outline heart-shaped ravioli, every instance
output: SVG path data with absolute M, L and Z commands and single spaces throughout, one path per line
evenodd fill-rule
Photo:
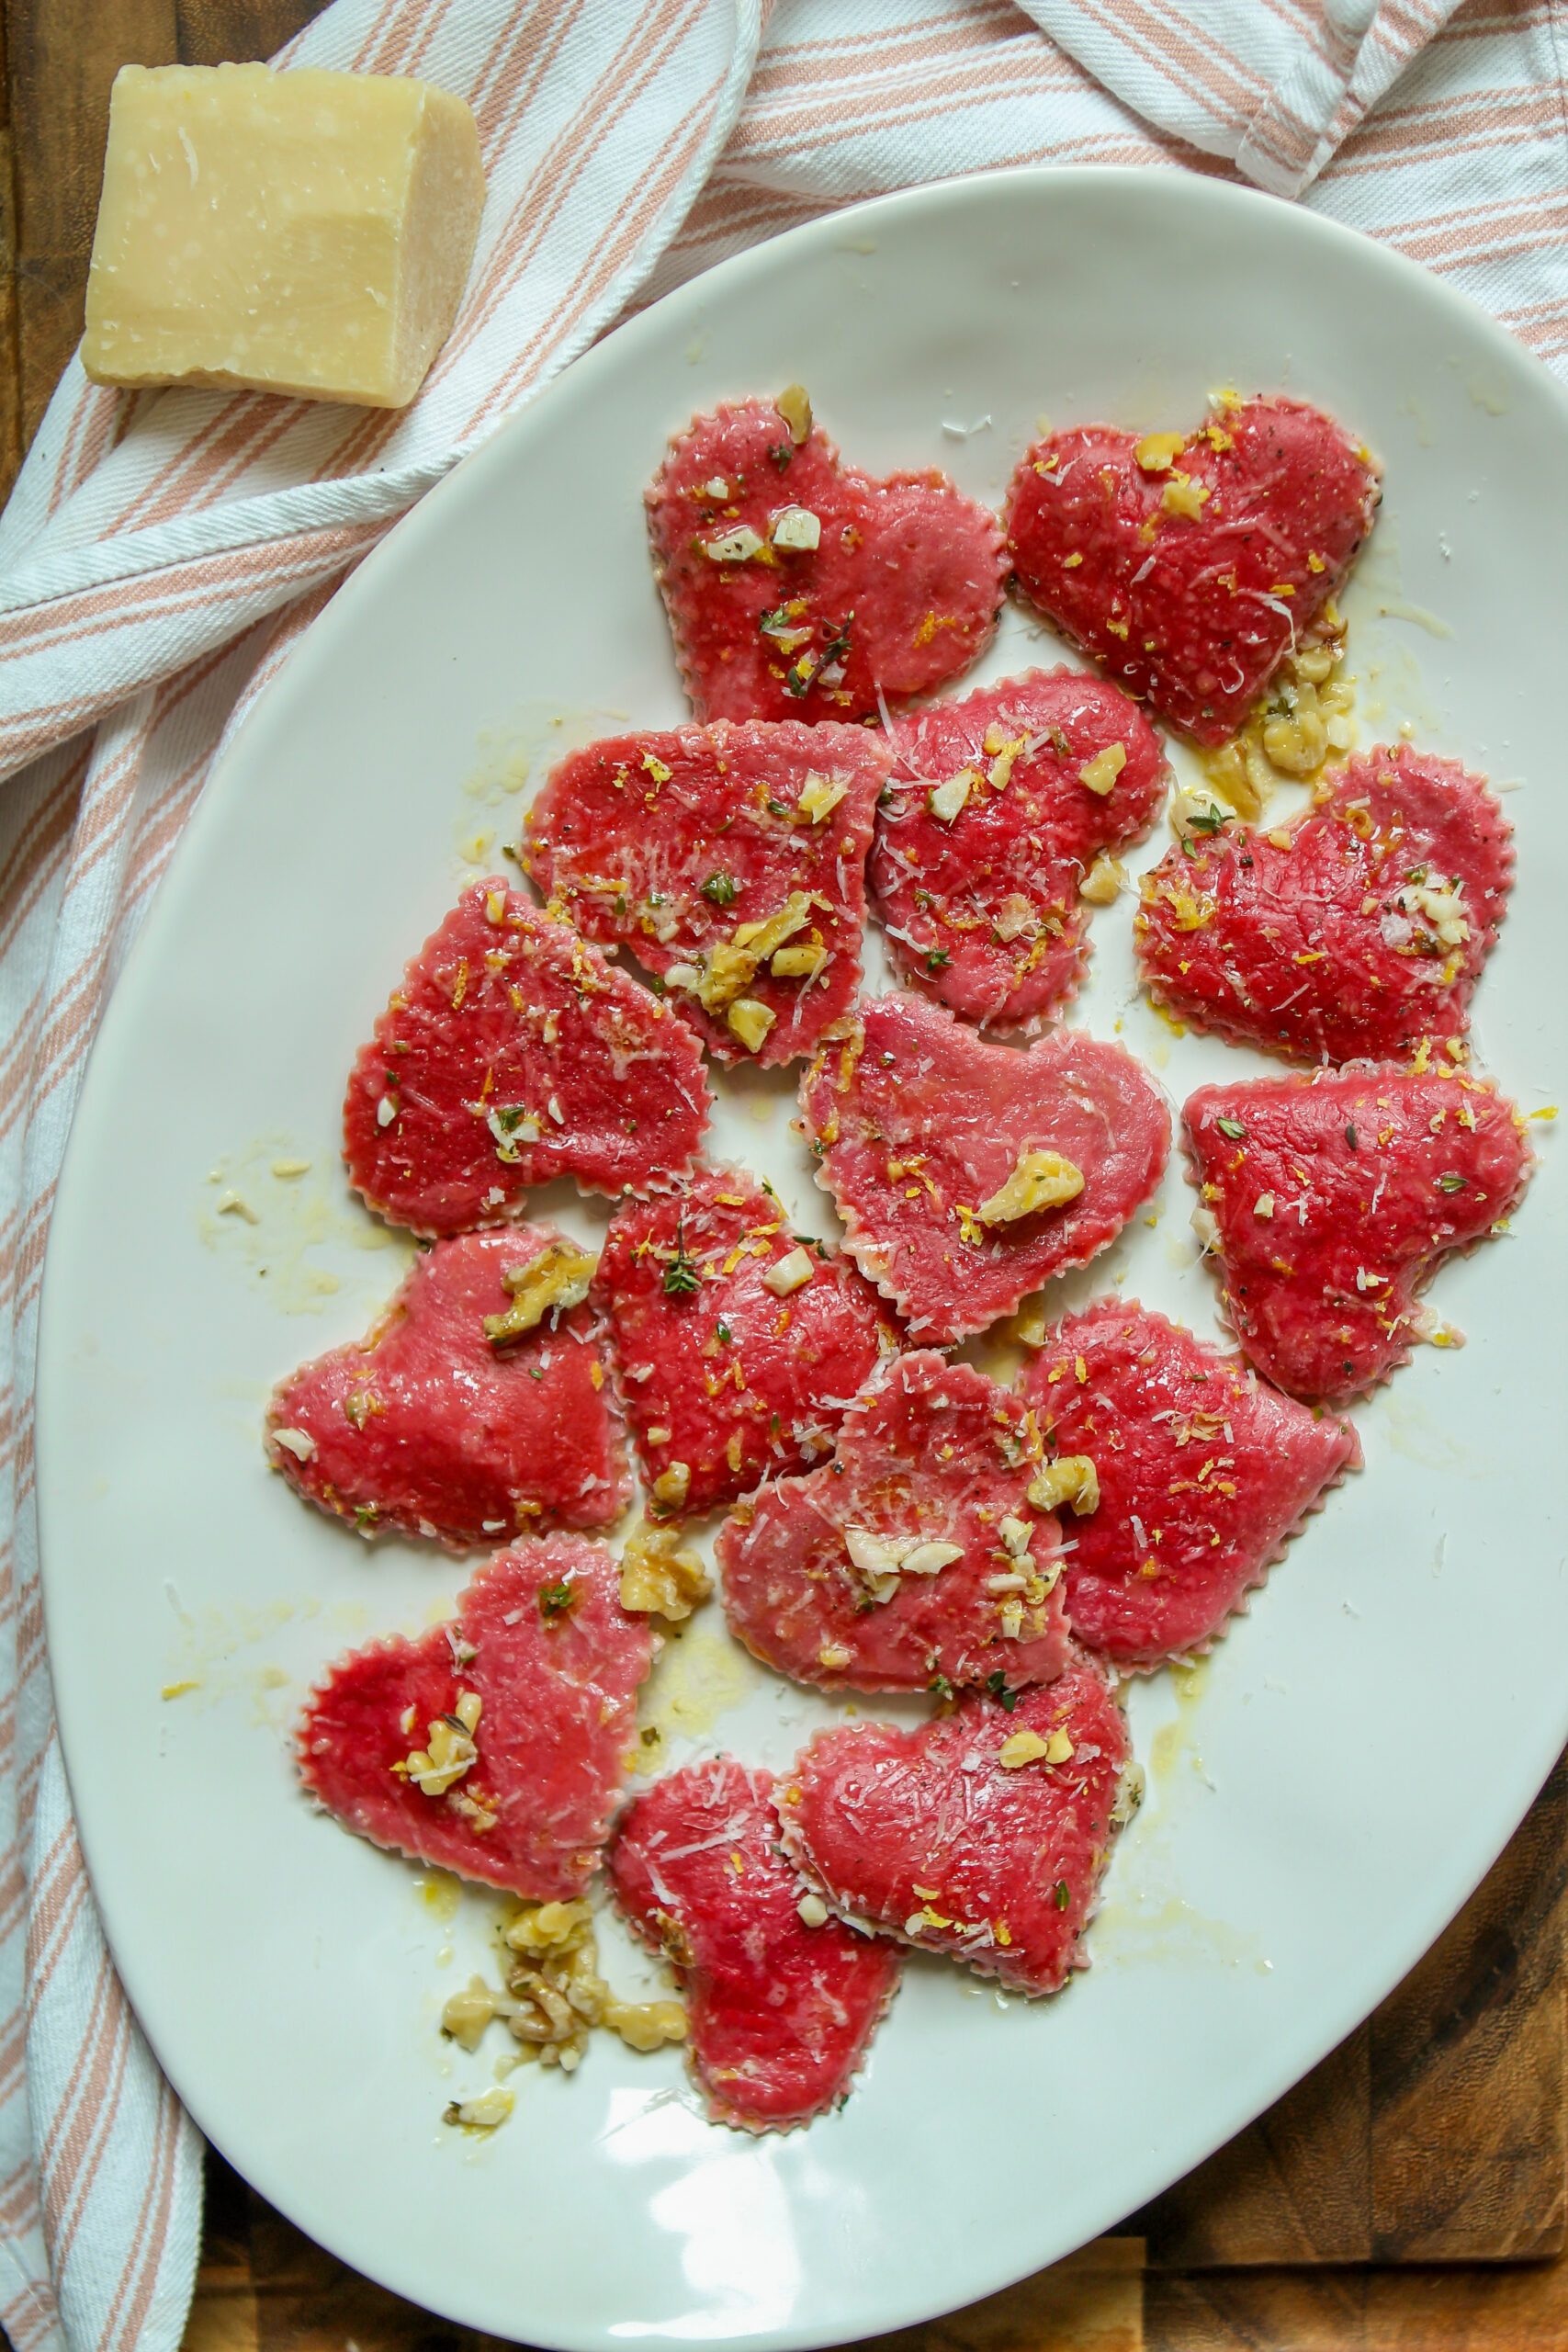
M 1504 917 L 1513 868 L 1509 827 L 1485 783 L 1459 765 L 1401 745 L 1356 759 L 1324 783 L 1309 811 L 1281 828 L 1247 830 L 1221 821 L 1219 812 L 1144 878 L 1134 940 L 1145 980 L 1156 1000 L 1199 1026 L 1280 1053 L 1314 1060 L 1397 1057 L 1427 1035 L 1463 1035 L 1470 997 Z
M 971 1694 L 951 1713 L 912 1731 L 875 1723 L 825 1731 L 812 1739 L 774 1792 L 785 1851 L 834 1911 L 919 1948 L 950 1956 L 1027 1996 L 1055 1993 L 1084 1961 L 1079 1947 L 1117 1827 L 1136 1800 L 1124 1719 L 1100 1670 L 1083 1659 L 1056 1681 L 999 1699 Z
M 627 1808 L 610 1850 L 607 1865 L 617 1903 L 640 1937 L 673 1962 L 682 1976 L 688 2007 L 690 2058 L 714 2118 L 750 2131 L 784 2130 L 810 2120 L 847 2091 L 897 1986 L 899 1957 L 890 1946 L 854 1932 L 829 1915 L 781 1855 L 772 1774 L 719 1756 L 664 1777 Z
M 1192 1222 L 1219 1265 L 1224 1310 L 1248 1358 L 1277 1385 L 1303 1399 L 1346 1403 L 1387 1377 L 1428 1329 L 1416 1295 L 1444 1255 L 1472 1246 L 1509 1213 L 1528 1181 L 1531 1157 L 1516 1110 L 1492 1088 L 1461 1072 L 1365 1066 L 1205 1087 L 1190 1098 L 1184 1112 L 1190 1158 L 1201 1199 Z
M 976 1371 L 925 1351 L 897 1359 L 842 1420 L 832 1463 L 803 1476 L 783 1478 L 736 1509 L 718 1536 L 725 1610 L 732 1629 L 761 1661 L 801 1681 L 833 1688 L 910 1690 L 995 1680 L 1010 1686 L 1052 1679 L 1064 1669 L 1069 1646 L 1058 1587 L 1062 1568 L 1058 1524 L 1043 1482 L 1042 1440 L 1023 1405 Z
M 1111 1241 L 1158 1182 L 1169 1149 L 1170 1122 L 1164 1100 L 1141 1066 L 1120 1046 L 1061 1030 L 1024 1051 L 980 1039 L 942 1009 L 907 994 L 869 1001 L 840 1038 L 825 1042 L 802 1081 L 801 1101 L 821 1184 L 831 1193 L 846 1227 L 846 1250 L 907 1317 L 910 1335 L 933 1345 L 986 1329 L 1053 1275 L 1086 1262 Z
M 1074 1546 L 1064 1566 L 1067 1609 L 1077 1639 L 1122 1668 L 1146 1668 L 1206 1648 L 1333 1484 L 1361 1459 L 1351 1427 L 1315 1413 L 1258 1382 L 1244 1363 L 1134 1301 L 1111 1300 L 1063 1322 L 1047 1339 L 1021 1385 L 1053 1462 L 1093 1464 L 1095 1506 L 1073 1523 Z
M 1342 582 L 1371 527 L 1381 494 L 1379 471 L 1369 454 L 1321 411 L 1286 399 L 1221 396 L 1209 421 L 1191 434 L 1137 434 L 1097 424 L 1050 433 L 1025 453 L 1010 485 L 1006 519 L 1015 575 L 1023 594 L 1121 681 L 1200 743 L 1216 745 L 1237 729 L 1285 655 L 1303 640 Z
M 728 1503 L 772 1474 L 795 1471 L 829 1454 L 841 1419 L 878 1362 L 897 1342 L 890 1317 L 853 1266 L 792 1233 L 778 1197 L 741 1170 L 704 1170 L 671 1200 L 623 1205 L 612 1222 L 600 1261 L 597 1293 L 607 1316 L 622 1401 L 653 1498 L 667 1512 L 697 1514 Z
M 525 862 L 541 887 L 587 937 L 623 943 L 656 975 L 716 1057 L 779 1065 L 809 1050 L 825 1027 L 851 1005 L 858 984 L 865 910 L 864 868 L 875 805 L 889 767 L 886 745 L 861 728 L 753 722 L 604 740 L 570 755 L 555 769 L 528 814 Z
M 964 671 L 995 634 L 1008 566 L 997 516 L 961 494 L 941 471 L 872 476 L 848 466 L 811 417 L 804 391 L 794 386 L 777 403 L 754 398 L 698 417 L 674 442 L 646 498 L 654 561 L 688 695 L 698 717 L 859 720 L 877 714 L 884 699 L 929 691 Z
M 595 1258 L 547 1226 L 442 1240 L 418 1260 L 366 1340 L 335 1349 L 304 1365 L 276 1389 L 267 1416 L 267 1456 L 305 1498 L 371 1536 L 390 1529 L 460 1548 L 505 1544 L 517 1531 L 549 1522 L 587 1529 L 614 1521 L 631 1491 L 606 1371 L 600 1317 L 587 1303 Z
M 546 916 L 494 878 L 469 888 L 412 962 L 354 1066 L 344 1107 L 344 1155 L 351 1181 L 373 1210 L 422 1234 L 442 1234 L 508 1223 L 524 1192 L 564 1175 L 597 1193 L 664 1192 L 692 1167 L 710 1109 L 698 1043 L 682 1021 L 565 924 Z
M 870 875 L 875 907 L 902 971 L 921 990 L 982 1026 L 1018 1027 L 1058 1008 L 1076 990 L 1085 961 L 1088 900 L 1117 894 L 1113 855 L 1146 830 L 1164 794 L 1168 774 L 1158 737 L 1131 699 L 1101 680 L 1064 669 L 1027 673 L 896 721 L 891 732 L 896 765 L 877 819 Z
M 305 1786 L 349 1828 L 388 1849 L 534 1900 L 576 1895 L 596 1870 L 635 1727 L 636 1693 L 650 1668 L 652 1643 L 647 1621 L 621 1610 L 616 1563 L 604 1544 L 559 1533 L 537 1539 L 485 1564 L 459 1598 L 456 1618 L 414 1638 L 389 1637 L 340 1659 L 310 1699 L 297 1734 L 297 1762 Z

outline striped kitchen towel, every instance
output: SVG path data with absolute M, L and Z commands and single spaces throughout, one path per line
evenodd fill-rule
M 838 205 L 931 177 L 1028 162 L 1107 162 L 1240 175 L 1387 240 L 1462 286 L 1555 366 L 1568 358 L 1568 156 L 1558 0 L 336 0 L 285 60 L 425 75 L 468 96 L 480 124 L 491 192 L 471 280 L 456 329 L 412 411 L 394 416 L 233 393 L 114 394 L 69 368 L 0 528 L 0 1382 L 9 1482 L 0 1494 L 4 1611 L 0 1632 L 0 2319 L 17 2351 L 176 2346 L 190 2294 L 199 2227 L 199 2143 L 140 2038 L 107 1958 L 82 1866 L 52 1724 L 37 1585 L 30 1395 L 40 1267 L 57 1173 L 87 1046 L 108 989 L 225 732 L 281 665 L 344 571 L 461 455 L 625 311 L 742 247 Z

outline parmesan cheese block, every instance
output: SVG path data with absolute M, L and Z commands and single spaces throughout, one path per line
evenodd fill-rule
M 241 387 L 396 409 L 411 401 L 452 323 L 472 256 L 485 190 L 478 135 L 469 107 L 454 95 L 412 78 L 227 64 L 210 68 L 124 66 L 113 85 L 107 153 L 87 292 L 84 365 L 95 381 L 130 386 L 185 383 Z

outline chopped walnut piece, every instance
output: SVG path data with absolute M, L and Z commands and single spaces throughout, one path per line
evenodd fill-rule
M 458 1694 L 452 1713 L 430 1721 L 426 1747 L 392 1764 L 392 1771 L 411 1781 L 429 1797 L 444 1796 L 470 1769 L 479 1757 L 475 1737 L 483 1704 L 477 1693 L 468 1690 Z
M 674 1461 L 655 1479 L 651 1488 L 652 1498 L 664 1510 L 679 1510 L 685 1503 L 690 1487 L 691 1466 L 683 1461 Z
M 788 428 L 791 443 L 797 447 L 805 443 L 812 429 L 813 417 L 810 400 L 804 387 L 796 381 L 787 386 L 775 401 L 777 411 Z
M 688 1617 L 694 1607 L 710 1596 L 713 1587 L 698 1552 L 682 1543 L 677 1530 L 643 1523 L 628 1538 L 621 1553 L 620 1596 L 622 1608 L 629 1612 L 655 1614 L 673 1623 Z
M 1128 884 L 1127 871 L 1120 860 L 1101 852 L 1085 875 L 1079 886 L 1079 895 L 1095 905 L 1110 905 Z
M 741 996 L 728 1006 L 726 1017 L 728 1027 L 750 1052 L 759 1051 L 777 1019 L 773 1011 L 759 1000 Z
M 682 2004 L 670 1997 L 635 2003 L 619 1999 L 599 1973 L 592 1909 L 584 1901 L 521 1904 L 502 1933 L 505 1989 L 492 1987 L 478 1977 L 446 2004 L 441 2030 L 468 2052 L 476 2049 L 491 2020 L 499 2018 L 521 2047 L 521 2056 L 572 2073 L 582 2060 L 592 2029 L 603 2026 L 633 2049 L 647 2052 L 684 2037 L 687 2023 Z M 456 2111 L 456 2101 L 445 2120 L 477 2122 L 489 2129 L 484 2117 Z
M 470 2053 L 477 2049 L 485 2030 L 497 2013 L 496 1997 L 481 1977 L 475 1975 L 465 1989 L 448 1998 L 442 2010 L 441 2030 Z
M 1264 699 L 1259 702 L 1231 742 L 1201 756 L 1205 773 L 1213 788 L 1248 822 L 1258 819 L 1272 789 L 1280 779 L 1314 782 L 1329 760 L 1351 749 L 1354 740 L 1352 687 L 1338 673 L 1346 650 L 1346 623 L 1331 603 L 1281 663 Z
M 503 1270 L 502 1280 L 513 1303 L 504 1314 L 484 1317 L 485 1337 L 494 1345 L 501 1346 L 531 1331 L 552 1310 L 567 1311 L 586 1300 L 598 1259 L 567 1239 L 551 1242 L 525 1265 Z
M 1094 1461 L 1085 1455 L 1067 1455 L 1043 1464 L 1029 1487 L 1029 1500 L 1037 1510 L 1056 1510 L 1063 1502 L 1069 1503 L 1076 1515 L 1085 1516 L 1099 1509 L 1100 1487 Z

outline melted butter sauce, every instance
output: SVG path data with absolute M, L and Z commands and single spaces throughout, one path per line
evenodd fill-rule
M 639 1732 L 653 1731 L 657 1736 L 651 1743 L 640 1738 L 636 1770 L 647 1777 L 668 1770 L 670 1745 L 704 1739 L 730 1713 L 753 1694 L 763 1681 L 762 1671 L 728 1635 L 693 1618 L 679 1634 L 671 1630 L 640 1697 Z
M 525 702 L 517 706 L 507 724 L 484 729 L 476 736 L 474 764 L 460 785 L 453 823 L 453 842 L 457 879 L 460 887 L 484 874 L 503 870 L 503 849 L 519 843 L 523 795 L 536 777 L 570 752 L 585 746 L 598 736 L 624 731 L 634 723 L 625 711 L 609 709 L 562 709 L 547 704 Z
M 279 1599 L 260 1606 L 183 1608 L 172 1585 L 164 1589 L 177 1623 L 164 1659 L 161 1692 L 167 1704 L 197 1712 L 233 1693 L 248 1698 L 252 1721 L 271 1731 L 284 1730 L 291 1721 L 299 1699 L 290 1676 L 278 1663 L 244 1655 L 275 1639 L 286 1625 L 321 1618 L 332 1637 L 363 1636 L 371 1623 L 367 1607 L 356 1600 L 324 1606 L 317 1595 L 306 1594 L 296 1600 Z
M 412 1263 L 416 1251 L 412 1238 L 378 1222 L 355 1204 L 333 1148 L 310 1151 L 285 1135 L 261 1135 L 220 1157 L 208 1171 L 197 1198 L 194 1221 L 201 1241 L 285 1315 L 316 1315 L 344 1288 L 344 1277 L 324 1261 L 347 1249 L 382 1256 L 374 1279 L 379 1291 L 389 1294 Z
M 1428 608 L 1391 595 L 1386 595 L 1379 599 L 1376 609 L 1380 617 L 1406 621 L 1418 627 L 1436 639 L 1452 639 L 1455 633 L 1451 625 Z
M 1202 1759 L 1197 1746 L 1197 1714 L 1210 1678 L 1212 1659 L 1207 1657 L 1168 1669 L 1177 1709 L 1175 1719 L 1158 1728 L 1152 1744 L 1148 1766 L 1148 1785 L 1151 1792 L 1158 1791 L 1185 1770 L 1203 1778 Z
M 1453 636 L 1444 616 L 1408 601 L 1402 594 L 1403 565 L 1396 527 L 1385 511 L 1358 564 L 1342 600 L 1351 644 L 1360 652 L 1356 702 L 1362 742 L 1369 746 L 1403 737 L 1441 741 L 1444 725 L 1412 642 L 1403 630 L 1388 628 L 1389 621 L 1410 623 L 1438 640 Z
M 1465 1443 L 1418 1405 L 1390 1388 L 1380 1392 L 1368 1403 L 1366 1421 L 1388 1450 L 1429 1470 L 1477 1478 L 1488 1477 L 1492 1469 L 1483 1450 Z
M 421 1872 L 413 1882 L 416 1896 L 425 1910 L 445 1925 L 457 1919 L 464 1900 L 465 1890 L 463 1882 L 454 1874 L 440 1870 L 432 1869 Z
M 1174 1859 L 1174 1820 L 1192 1802 L 1195 1786 L 1206 1796 L 1214 1793 L 1198 1741 L 1200 1714 L 1214 1661 L 1211 1656 L 1168 1670 L 1166 1678 L 1175 1711 L 1147 1743 L 1145 1794 L 1140 1813 L 1125 1833 L 1111 1870 L 1106 1898 L 1089 1928 L 1088 1948 L 1093 1964 L 1115 1967 L 1213 1962 L 1267 1971 L 1269 1965 L 1255 1935 L 1224 1919 L 1202 1913 L 1181 1893 Z

